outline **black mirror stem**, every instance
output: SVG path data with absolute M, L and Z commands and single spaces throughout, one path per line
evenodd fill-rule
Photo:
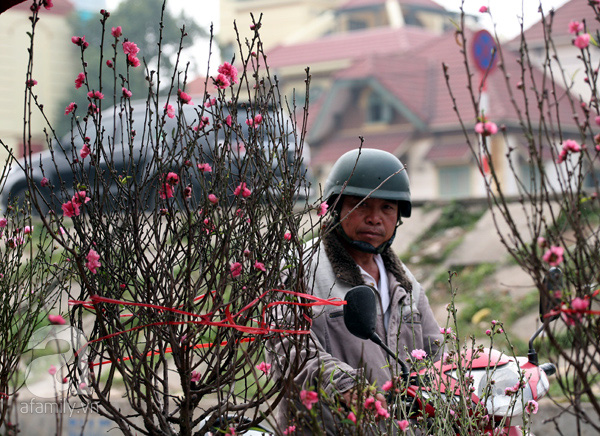
M 410 376 L 409 370 L 405 362 L 402 361 L 397 354 L 392 351 L 381 339 L 374 331 L 372 335 L 369 339 L 384 349 L 388 355 L 394 358 L 400 365 L 402 369 L 402 377 L 404 381 L 408 381 Z

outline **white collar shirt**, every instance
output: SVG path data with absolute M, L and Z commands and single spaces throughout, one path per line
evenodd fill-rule
M 380 296 L 380 298 L 384 315 L 384 320 L 386 331 L 389 323 L 390 314 L 389 310 L 390 300 L 389 282 L 381 254 L 377 254 L 374 258 L 379 271 L 379 282 L 375 284 L 375 279 L 359 265 L 359 267 L 362 277 L 366 284 L 376 289 Z

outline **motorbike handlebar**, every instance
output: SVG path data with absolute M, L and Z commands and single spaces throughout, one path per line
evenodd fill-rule
M 546 375 L 550 376 L 555 374 L 557 369 L 555 365 L 551 363 L 545 363 L 541 365 L 538 367 L 546 373 Z

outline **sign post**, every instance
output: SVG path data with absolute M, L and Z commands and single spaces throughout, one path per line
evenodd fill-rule
M 485 117 L 489 109 L 489 97 L 487 91 L 487 78 L 495 69 L 498 63 L 497 46 L 493 36 L 486 30 L 479 30 L 473 37 L 471 45 L 471 53 L 476 67 L 479 71 L 480 75 L 480 95 L 479 110 L 480 116 Z M 484 174 L 490 174 L 490 169 L 487 154 L 480 150 L 481 157 Z M 481 121 L 484 122 L 483 118 Z

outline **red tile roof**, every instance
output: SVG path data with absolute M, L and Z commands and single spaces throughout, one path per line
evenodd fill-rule
M 353 65 L 337 74 L 335 79 L 357 79 L 371 77 L 377 81 L 415 115 L 434 130 L 457 128 L 459 124 L 447 87 L 441 63 L 448 65 L 449 80 L 457 105 L 465 122 L 473 124 L 476 116 L 467 85 L 467 76 L 459 47 L 453 33 L 448 33 L 418 48 L 393 56 L 373 56 L 357 60 Z M 487 92 L 489 99 L 489 108 L 486 114 L 490 120 L 505 123 L 518 122 L 509 91 L 513 93 L 518 109 L 524 110 L 524 104 L 521 93 L 515 88 L 520 76 L 520 68 L 515 54 L 506 50 L 503 53 L 507 71 L 511 76 L 509 89 L 502 73 L 498 68 L 487 77 Z M 558 107 L 562 122 L 567 124 L 572 123 L 572 110 L 565 104 Z M 471 66 L 473 77 L 472 87 L 478 88 L 481 75 Z M 530 111 L 535 120 L 539 116 L 535 105 L 530 102 Z M 542 74 L 535 69 L 532 73 L 538 84 L 542 81 Z M 526 84 L 530 83 L 529 75 L 526 76 Z M 469 33 L 468 38 L 473 36 Z
M 572 21 L 578 21 L 582 22 L 585 18 L 588 33 L 594 33 L 600 29 L 600 25 L 595 19 L 594 11 L 587 0 L 572 0 L 556 10 L 552 19 L 552 35 L 555 37 L 566 37 L 570 36 L 569 29 L 569 23 Z M 540 20 L 524 32 L 527 42 L 531 43 L 534 41 L 543 41 L 544 37 L 544 23 Z M 518 42 L 522 36 L 518 35 L 512 42 Z M 546 14 L 548 23 L 550 20 L 550 13 Z
M 375 54 L 385 54 L 400 53 L 415 47 L 424 45 L 436 38 L 431 32 L 417 27 L 406 26 L 398 29 L 386 28 L 377 28 L 338 34 L 329 35 L 313 41 L 286 46 L 278 46 L 269 51 L 267 61 L 271 68 L 275 68 L 298 65 L 304 67 L 323 62 L 345 59 L 356 59 Z
M 206 77 L 198 77 L 190 81 L 186 85 L 186 92 L 193 96 L 204 96 L 205 90 L 213 96 L 217 96 L 217 89 L 214 84 L 210 77 L 207 82 Z
M 351 150 L 358 148 L 361 144 L 358 135 L 341 132 L 341 133 L 325 141 L 317 150 L 313 150 L 314 154 L 311 163 L 317 167 L 324 164 L 334 162 L 345 153 Z M 396 154 L 400 154 L 402 150 L 399 151 L 405 141 L 410 137 L 412 133 L 399 133 L 395 132 L 379 133 L 371 133 L 367 132 L 360 135 L 364 137 L 363 147 L 368 148 L 376 148 Z
M 447 144 L 433 144 L 426 156 L 426 160 L 431 160 L 435 162 L 442 162 L 446 163 L 451 162 L 466 162 L 471 156 L 471 151 L 465 139 L 464 141 Z
M 376 81 L 403 106 L 408 109 L 423 122 L 429 132 L 457 132 L 461 127 L 448 91 L 441 63 L 447 64 L 452 91 L 463 121 L 469 132 L 474 128 L 476 115 L 467 86 L 467 76 L 458 44 L 453 33 L 448 33 L 419 48 L 395 55 L 375 55 L 357 59 L 351 66 L 335 74 L 335 80 L 357 80 L 367 86 L 363 80 L 369 78 Z M 509 89 L 502 73 L 498 68 L 487 78 L 487 92 L 489 99 L 488 118 L 496 123 L 516 126 L 519 121 L 514 109 L 509 90 L 514 94 L 515 104 L 523 112 L 524 106 L 522 95 L 516 87 L 520 72 L 517 56 L 511 52 L 503 51 L 507 71 L 511 76 Z M 347 132 L 330 129 L 330 138 L 319 139 L 320 147 L 314 151 L 314 164 L 318 166 L 333 162 L 346 151 L 358 147 L 360 143 L 355 129 L 352 135 Z M 468 158 L 470 154 L 467 143 L 459 140 L 455 143 L 432 147 L 427 158 L 443 161 L 461 161 Z M 373 134 L 365 133 L 365 146 L 379 148 L 398 153 L 401 146 L 412 133 L 399 133 Z M 546 121 L 551 117 L 556 120 L 555 110 L 559 112 L 563 128 L 573 124 L 573 115 L 568 103 L 545 109 Z M 324 105 L 321 99 L 311 115 L 311 120 L 319 120 L 323 117 L 332 117 L 348 109 L 329 107 L 328 114 L 318 110 Z M 539 120 L 539 112 L 534 103 L 530 101 L 530 114 L 535 126 Z M 480 74 L 471 67 L 473 75 L 473 87 L 478 88 Z M 531 73 L 539 84 L 542 80 L 542 74 L 536 70 Z M 328 96 L 336 101 L 340 96 Z M 558 87 L 559 98 L 563 91 Z M 528 75 L 525 83 L 531 83 Z M 473 33 L 467 33 L 469 39 Z

